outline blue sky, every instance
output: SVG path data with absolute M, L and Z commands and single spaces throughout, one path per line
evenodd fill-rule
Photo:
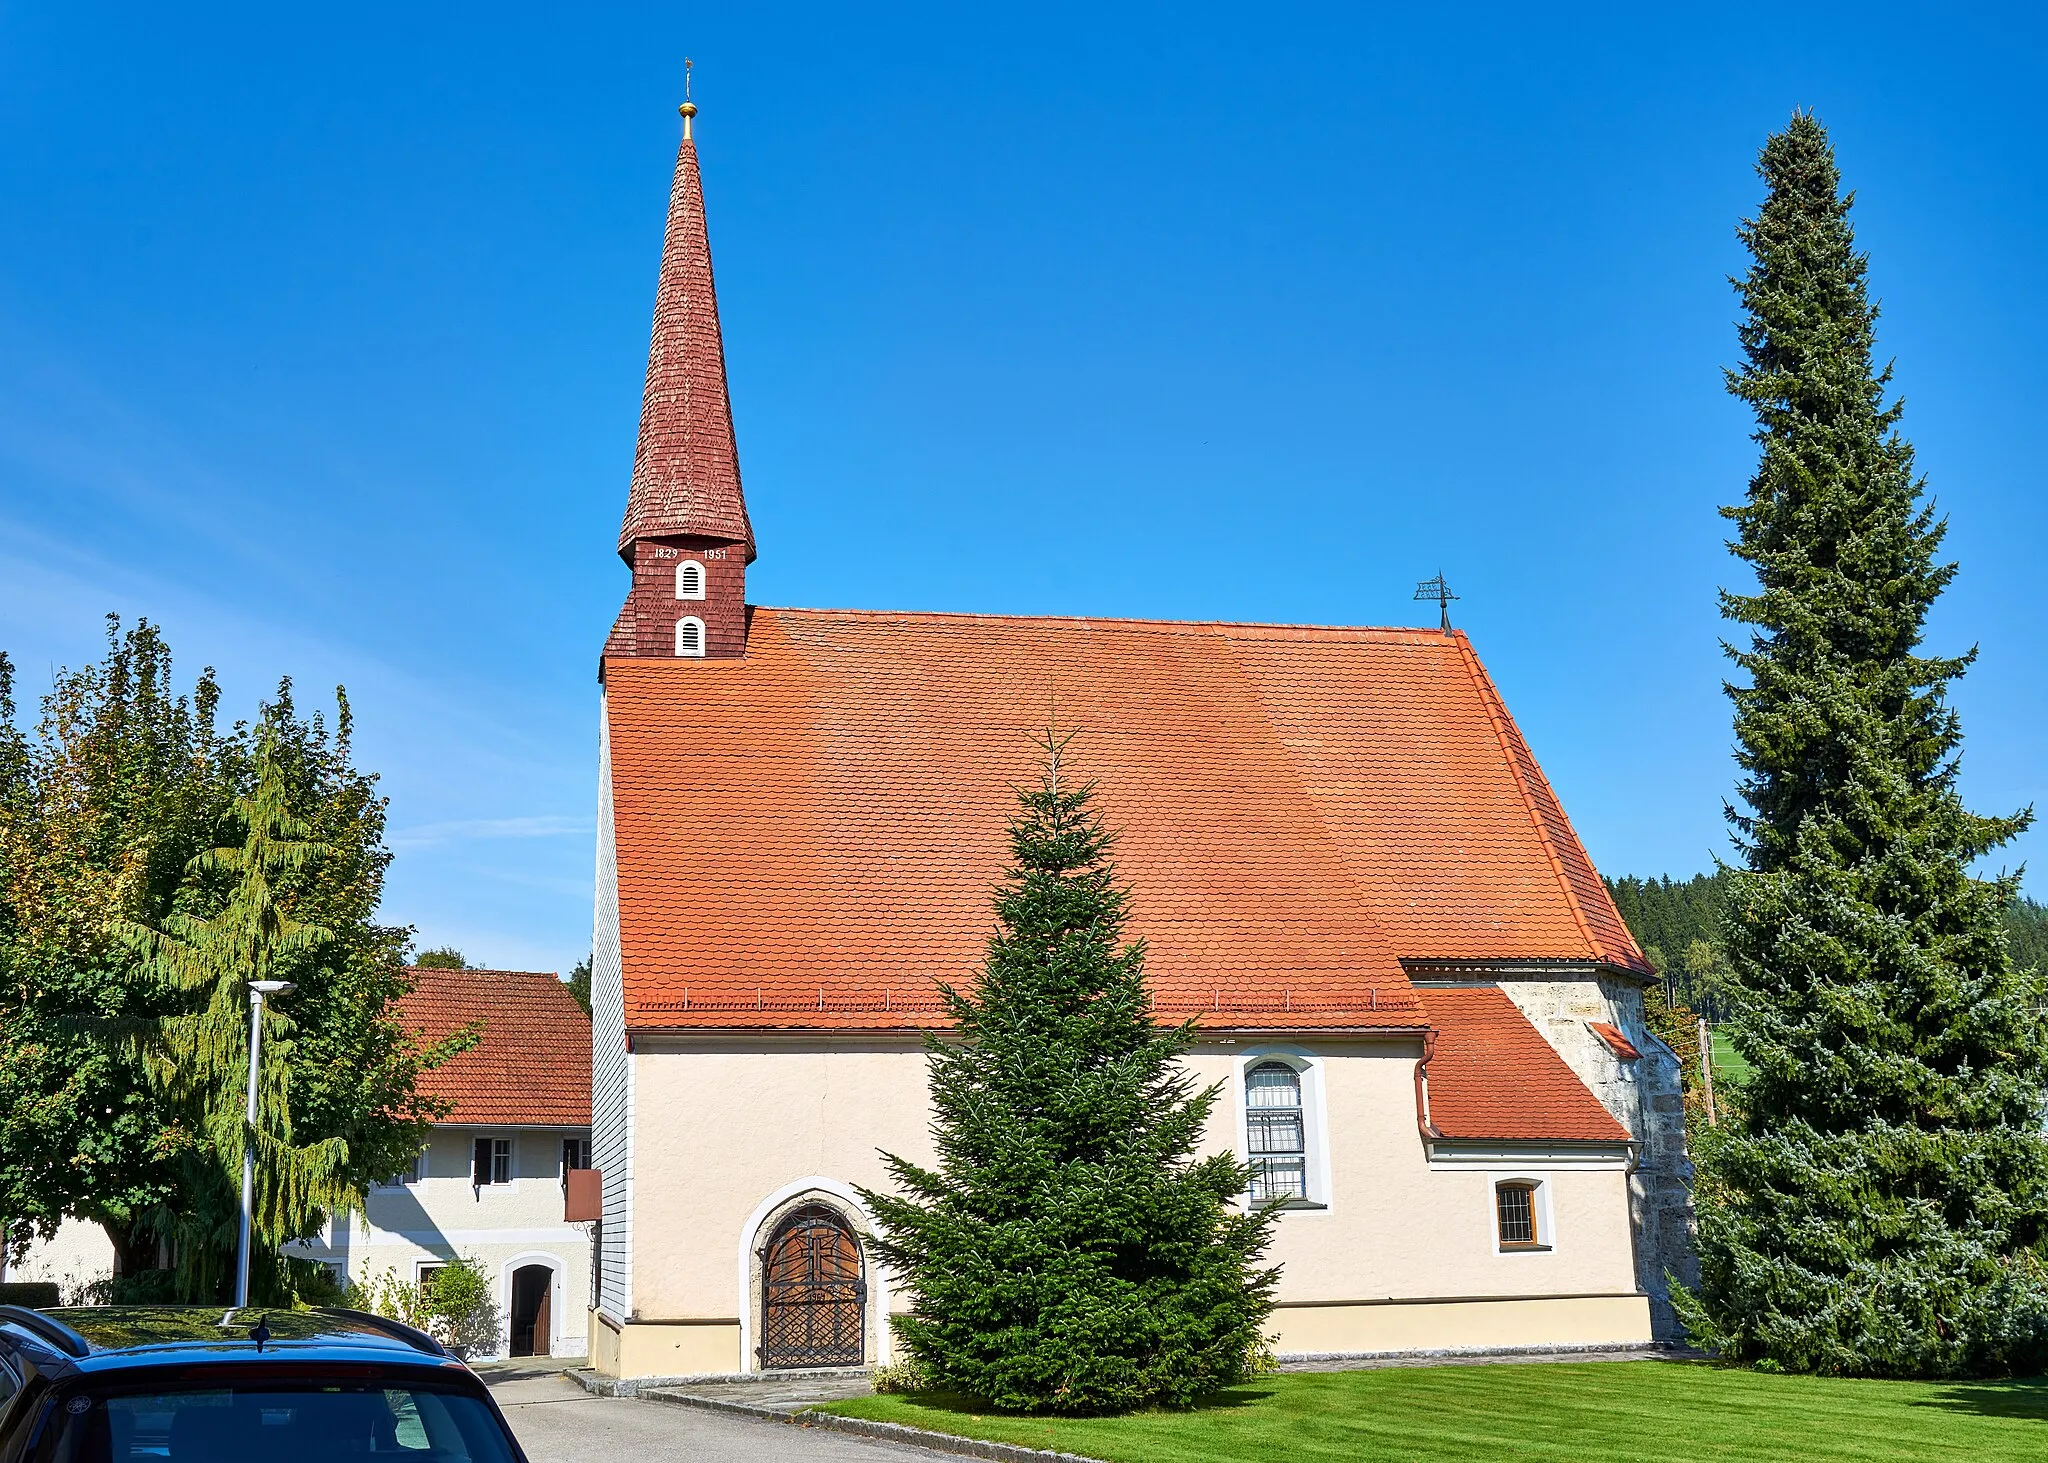
M 214 663 L 241 712 L 288 672 L 307 694 L 345 681 L 359 713 L 359 753 L 392 798 L 389 915 L 492 964 L 564 969 L 589 947 L 597 650 L 627 582 L 612 546 L 627 485 L 685 55 L 691 57 L 743 468 L 762 553 L 749 582 L 759 603 L 1382 624 L 1428 623 L 1412 585 L 1442 568 L 1467 626 L 1603 871 L 1692 873 L 1710 864 L 1732 780 L 1714 591 L 1733 576 L 1715 506 L 1740 495 L 1753 451 L 1718 372 L 1734 359 L 1735 222 L 1757 199 L 1754 150 L 1799 105 L 1829 124 L 1851 183 L 1913 438 L 1964 571 L 1934 618 L 1933 645 L 1983 649 L 1957 696 L 1968 735 L 1964 790 L 1985 811 L 2042 801 L 2048 518 L 2035 439 L 2048 390 L 2043 25 L 2034 11 L 1722 6 L 1585 10 L 1253 7 L 167 6 L 12 0 L 0 8 L 0 626 L 29 694 L 99 650 L 105 611 L 160 620 L 188 673 Z

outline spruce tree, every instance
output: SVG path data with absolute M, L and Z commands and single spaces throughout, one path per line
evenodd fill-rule
M 1747 313 L 1730 389 L 1755 411 L 1762 457 L 1744 502 L 1723 512 L 1738 526 L 1734 552 L 1756 575 L 1755 593 L 1724 593 L 1723 613 L 1751 630 L 1745 647 L 1729 649 L 1745 681 L 1731 687 L 1745 812 L 1729 811 L 1744 858 L 1727 888 L 1723 941 L 1741 992 L 1728 1034 L 1753 1071 L 1700 1151 L 1699 1226 L 1703 1289 L 1683 1310 L 1694 1338 L 1727 1357 L 1822 1373 L 1918 1377 L 2034 1370 L 2048 1359 L 2048 1279 L 2042 1261 L 2048 1166 L 2041 1125 L 2047 1062 L 2039 975 L 2014 969 L 2001 924 L 2017 878 L 1973 879 L 1971 864 L 2024 829 L 2030 816 L 1982 817 L 1965 810 L 1956 789 L 1961 727 L 1944 694 L 1973 658 L 1920 654 L 1925 616 L 1956 570 L 1938 558 L 1943 537 L 1872 351 L 1875 318 L 1828 135 L 1812 116 L 1799 113 L 1761 152 L 1766 201 L 1740 232 L 1754 263 L 1736 284 Z
M 219 876 L 228 886 L 225 901 L 210 919 L 174 911 L 159 929 L 137 925 L 130 931 L 148 973 L 170 993 L 173 1010 L 149 1023 L 141 1044 L 145 1070 L 181 1113 L 198 1142 L 183 1155 L 187 1172 L 178 1207 L 156 1222 L 174 1240 L 180 1288 L 201 1298 L 222 1289 L 235 1245 L 245 1141 L 256 1150 L 252 1262 L 268 1266 L 282 1243 L 314 1232 L 328 1214 L 361 1206 L 347 1179 L 348 1144 L 340 1137 L 295 1144 L 290 1085 L 296 1023 L 276 1001 L 266 1002 L 255 1128 L 245 1120 L 245 1086 L 249 1069 L 250 982 L 297 977 L 334 932 L 295 918 L 279 900 L 280 888 L 334 851 L 307 838 L 312 826 L 292 812 L 274 735 L 265 727 L 257 747 L 255 788 L 236 805 L 244 836 L 241 846 L 216 849 L 193 860 L 195 874 Z
M 1144 945 L 1122 940 L 1128 900 L 1109 859 L 1113 839 L 1093 805 L 1094 787 L 1061 781 L 1062 738 L 1048 732 L 1038 785 L 1022 789 L 1009 830 L 1012 864 L 993 897 L 997 926 L 973 991 L 941 988 L 955 1031 L 929 1041 L 929 1074 L 938 1164 L 933 1170 L 884 1154 L 901 1195 L 863 1193 L 883 1231 L 874 1248 L 906 1284 L 913 1303 L 895 1331 L 934 1388 L 984 1399 L 995 1408 L 1085 1414 L 1187 1403 L 1246 1376 L 1261 1348 L 1278 1269 L 1261 1268 L 1273 1214 L 1235 1207 L 1248 1190 L 1248 1170 L 1230 1153 L 1196 1156 L 1219 1088 L 1197 1091 L 1183 1064 L 1194 1026 L 1159 1027 L 1144 983 Z

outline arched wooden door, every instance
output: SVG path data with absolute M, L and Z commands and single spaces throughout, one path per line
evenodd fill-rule
M 763 1319 L 760 1358 L 764 1369 L 860 1365 L 864 1360 L 866 1290 L 860 1246 L 837 1214 L 822 1205 L 799 1209 L 783 1219 L 763 1252 Z

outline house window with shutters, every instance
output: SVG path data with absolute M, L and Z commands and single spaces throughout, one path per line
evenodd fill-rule
M 1270 1061 L 1253 1066 L 1245 1075 L 1247 1154 L 1252 1172 L 1250 1199 L 1255 1203 L 1306 1201 L 1310 1197 L 1308 1168 L 1307 1127 L 1301 1072 L 1284 1062 Z
M 706 571 L 703 564 L 694 560 L 684 560 L 676 566 L 676 598 L 683 600 L 700 600 L 705 598 Z
M 512 1164 L 512 1140 L 508 1138 L 478 1137 L 474 1141 L 472 1182 L 474 1187 L 510 1183 L 513 1177 Z
M 686 617 L 679 620 L 676 627 L 676 654 L 680 657 L 703 657 L 705 653 L 705 627 L 703 621 L 695 617 Z

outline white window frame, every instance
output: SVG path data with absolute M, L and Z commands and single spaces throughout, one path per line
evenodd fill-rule
M 1286 1045 L 1260 1045 L 1239 1053 L 1234 1064 L 1233 1089 L 1237 1129 L 1237 1151 L 1241 1160 L 1249 1162 L 1251 1156 L 1246 1082 L 1252 1069 L 1274 1062 L 1293 1068 L 1300 1078 L 1304 1135 L 1306 1199 L 1280 1202 L 1277 1207 L 1287 1213 L 1320 1214 L 1331 1212 L 1333 1193 L 1328 1145 L 1323 1069 L 1324 1059 L 1304 1048 Z M 1247 1191 L 1241 1201 L 1249 1206 L 1254 1202 Z
M 704 621 L 700 618 L 693 616 L 683 616 L 676 623 L 676 656 L 686 658 L 702 658 L 706 653 L 706 631 Z M 696 648 L 692 650 L 684 649 L 684 629 L 694 625 L 696 632 Z
M 1487 1216 L 1494 1251 L 1497 1255 L 1510 1256 L 1550 1253 L 1557 1249 L 1548 1175 L 1523 1172 L 1489 1173 L 1486 1192 Z M 1498 1190 L 1512 1186 L 1526 1187 L 1531 1191 L 1531 1206 L 1536 1235 L 1535 1244 L 1506 1244 L 1501 1239 L 1498 1203 Z
M 694 559 L 684 559 L 676 564 L 676 600 L 700 601 L 705 599 L 708 585 L 708 570 L 702 562 Z M 685 575 L 691 569 L 695 570 L 696 586 L 694 592 L 685 586 Z
M 488 1132 L 474 1132 L 470 1146 L 471 1184 L 474 1189 L 489 1187 L 508 1187 L 516 1182 L 518 1149 L 515 1136 Z M 480 1182 L 477 1176 L 476 1145 L 487 1142 L 491 1145 L 490 1177 Z M 504 1159 L 505 1178 L 497 1178 L 500 1156 Z

